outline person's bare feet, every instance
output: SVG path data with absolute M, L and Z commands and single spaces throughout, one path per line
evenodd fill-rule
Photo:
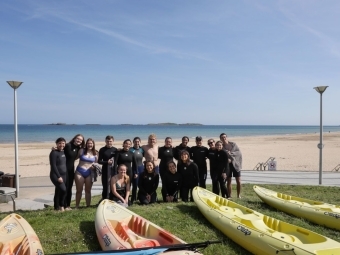
M 66 210 L 64 211 L 69 211 L 73 209 L 69 207 L 68 207 L 64 209 Z

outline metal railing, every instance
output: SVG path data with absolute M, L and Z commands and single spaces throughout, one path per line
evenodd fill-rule
M 252 169 L 254 170 L 261 171 L 265 171 L 268 166 L 268 165 L 270 162 L 275 160 L 275 157 L 269 157 L 266 162 L 263 163 L 263 162 L 256 163 L 258 164 Z M 339 167 L 340 169 L 340 164 Z

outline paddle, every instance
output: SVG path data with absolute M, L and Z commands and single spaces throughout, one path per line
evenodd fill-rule
M 78 255 L 103 254 L 111 254 L 132 255 L 136 255 L 140 254 L 141 251 L 144 251 L 143 255 L 154 255 L 164 251 L 168 251 L 185 250 L 195 251 L 200 248 L 205 248 L 211 244 L 214 244 L 221 243 L 221 241 L 204 241 L 206 242 L 191 243 L 185 244 L 181 244 L 167 245 L 154 247 L 150 248 L 151 247 L 132 249 L 113 250 L 111 251 L 100 251 L 84 252 L 72 253 L 50 254 L 51 255 L 71 254 Z

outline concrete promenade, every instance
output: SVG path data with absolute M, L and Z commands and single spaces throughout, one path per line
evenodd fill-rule
M 19 198 L 15 199 L 16 203 L 16 210 L 37 210 L 45 208 L 46 205 L 53 205 L 53 201 L 54 187 L 48 176 L 44 177 L 36 177 L 20 178 Z M 319 185 L 319 172 L 273 171 L 251 171 L 243 170 L 241 178 L 242 183 L 261 184 L 281 184 L 304 185 Z M 340 186 L 340 172 L 323 172 L 322 185 L 324 186 Z M 9 212 L 13 211 L 13 204 L 11 200 L 7 203 L 0 203 L 0 212 Z M 95 196 L 101 194 L 102 188 L 100 179 L 99 181 L 95 182 L 92 188 L 92 195 Z M 211 184 L 211 179 L 207 178 L 207 184 Z M 75 194 L 75 185 L 73 189 L 73 194 Z M 235 185 L 235 180 L 232 181 Z

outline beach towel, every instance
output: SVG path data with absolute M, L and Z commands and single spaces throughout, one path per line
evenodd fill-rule
M 92 166 L 96 169 L 91 171 L 91 176 L 92 182 L 96 182 L 97 181 L 97 177 L 100 176 L 101 176 L 102 172 L 101 165 L 97 163 L 93 163 Z
M 232 145 L 232 148 L 229 155 L 228 155 L 232 161 L 233 167 L 234 165 L 235 170 L 239 172 L 242 168 L 242 154 L 239 148 L 236 143 L 232 142 L 229 141 L 228 143 Z

